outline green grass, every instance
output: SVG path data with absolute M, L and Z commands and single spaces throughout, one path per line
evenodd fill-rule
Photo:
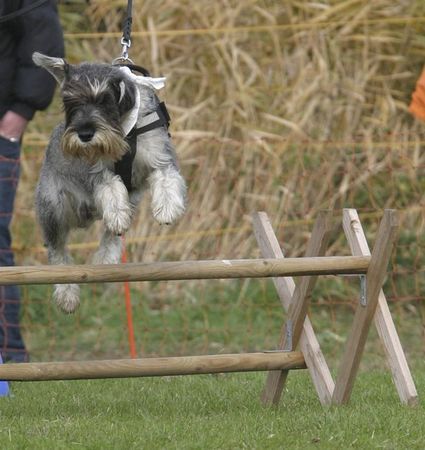
M 213 280 L 188 286 L 183 282 L 159 283 L 132 287 L 133 316 L 137 353 L 139 357 L 242 352 L 275 349 L 285 317 L 271 280 Z M 45 286 L 29 287 L 25 296 L 23 328 L 32 361 L 50 361 L 122 358 L 128 356 L 127 328 L 122 285 L 106 285 L 94 286 L 82 286 L 82 305 L 75 315 L 63 315 L 51 301 L 51 288 Z M 346 337 L 351 327 L 354 315 L 353 308 L 358 303 L 359 289 L 359 279 L 322 277 L 314 291 L 310 316 L 323 350 L 331 365 L 335 366 L 340 359 Z M 423 339 L 421 333 L 425 311 L 421 312 L 421 304 L 400 305 L 389 303 L 405 351 L 411 364 L 423 357 Z M 363 361 L 370 370 L 384 368 L 385 361 L 382 346 L 372 325 Z
M 307 372 L 291 372 L 283 400 L 278 408 L 263 408 L 258 401 L 265 377 L 264 373 L 142 379 L 81 381 L 38 383 L 16 383 L 12 385 L 14 397 L 1 399 L 0 434 L 3 449 L 182 449 L 303 449 L 307 448 L 328 449 L 358 448 L 363 449 L 423 449 L 425 430 L 425 401 L 414 409 L 401 405 L 388 373 L 371 371 L 360 375 L 349 406 L 324 408 L 319 404 Z M 415 372 L 419 394 L 425 390 L 425 370 Z

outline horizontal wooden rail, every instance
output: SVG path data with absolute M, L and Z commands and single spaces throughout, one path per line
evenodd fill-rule
M 347 274 L 363 274 L 367 272 L 371 256 L 343 256 L 339 257 L 312 257 L 277 259 L 216 260 L 187 261 L 98 265 L 72 265 L 0 267 L 0 285 L 55 284 L 136 281 L 148 281 L 202 279 L 251 278 L 312 275 Z
M 235 372 L 306 369 L 304 358 L 301 352 L 272 352 L 178 357 L 171 357 L 136 359 L 75 362 L 6 364 L 0 365 L 0 379 L 8 381 L 37 381 L 60 380 L 93 379 L 185 375 Z

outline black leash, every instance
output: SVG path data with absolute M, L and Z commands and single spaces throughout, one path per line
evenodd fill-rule
M 12 20 L 25 14 L 47 2 L 48 0 L 39 0 L 35 2 L 22 8 L 15 11 L 14 12 L 0 17 L 0 23 L 6 22 Z
M 132 18 L 132 0 L 128 0 L 127 9 L 127 16 L 123 24 L 123 35 L 121 40 L 121 44 L 123 47 L 122 55 L 122 59 L 127 60 L 128 58 L 128 50 L 131 46 L 131 40 Z

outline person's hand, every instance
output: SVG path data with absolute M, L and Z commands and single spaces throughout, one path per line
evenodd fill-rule
M 4 115 L 0 121 L 0 136 L 10 140 L 16 141 L 20 140 L 25 130 L 26 126 L 28 122 L 25 118 L 19 115 L 12 111 L 7 111 Z

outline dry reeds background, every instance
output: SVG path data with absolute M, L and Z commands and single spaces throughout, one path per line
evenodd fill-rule
M 251 231 L 250 213 L 259 209 L 268 212 L 288 255 L 295 256 L 302 254 L 317 211 L 324 208 L 335 208 L 337 216 L 344 207 L 357 207 L 372 241 L 382 208 L 399 208 L 402 217 L 399 243 L 394 261 L 391 299 L 413 302 L 413 308 L 424 304 L 425 196 L 425 124 L 418 122 L 407 112 L 412 93 L 425 61 L 425 3 L 421 0 L 334 0 L 324 1 L 224 0 L 212 1 L 135 0 L 130 57 L 156 76 L 167 75 L 167 87 L 160 95 L 166 102 L 172 117 L 171 131 L 189 188 L 188 212 L 181 222 L 171 227 L 160 227 L 151 219 L 147 198 L 127 238 L 131 261 L 148 261 L 162 259 L 237 258 L 259 256 Z M 121 54 L 120 37 L 126 2 L 122 0 L 71 1 L 60 7 L 66 38 L 67 59 L 71 62 L 98 60 L 109 62 Z M 45 263 L 39 232 L 31 233 L 35 223 L 32 195 L 46 141 L 53 126 L 61 117 L 60 103 L 57 97 L 52 106 L 33 121 L 25 138 L 22 176 L 14 225 L 15 243 L 20 263 Z M 95 245 L 96 235 L 91 230 L 73 235 L 75 255 L 86 257 Z M 330 253 L 347 253 L 347 245 L 337 234 Z M 394 281 L 398 276 L 408 281 L 402 287 Z

